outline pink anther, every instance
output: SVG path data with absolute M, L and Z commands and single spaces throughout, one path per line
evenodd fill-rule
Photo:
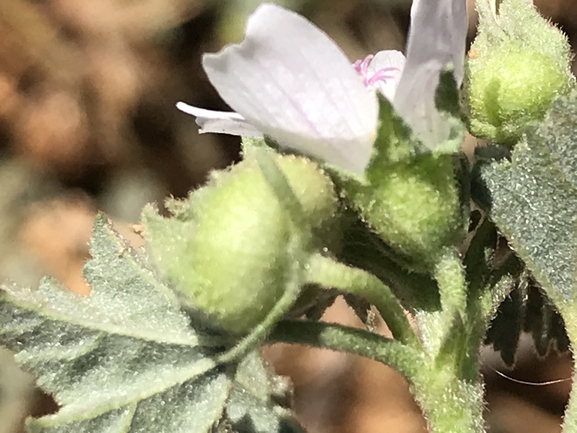
M 376 71 L 369 77 L 365 77 L 365 85 L 372 86 L 378 82 L 382 81 L 386 83 L 387 80 L 397 78 L 398 74 L 400 73 L 400 69 L 395 67 L 390 67 L 386 68 L 380 69 Z
M 368 69 L 370 64 L 374 57 L 373 55 L 367 55 L 362 61 L 358 60 L 353 64 L 353 68 L 363 79 L 364 86 L 371 87 L 380 81 L 386 83 L 388 80 L 397 78 L 401 71 L 398 67 L 388 67 L 376 70 L 370 73 Z
M 366 77 L 368 70 L 368 68 L 371 62 L 374 57 L 374 55 L 370 54 L 372 55 L 368 55 L 361 61 L 362 60 L 357 60 L 353 65 L 354 68 L 356 72 L 364 78 Z

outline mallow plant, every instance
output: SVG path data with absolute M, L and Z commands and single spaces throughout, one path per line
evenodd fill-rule
M 0 342 L 15 353 L 16 359 L 59 404 L 58 413 L 26 421 L 29 432 L 192 432 L 305 432 L 286 403 L 291 383 L 276 375 L 259 354 L 262 345 L 284 342 L 358 354 L 397 369 L 406 379 L 432 433 L 485 432 L 483 386 L 478 357 L 482 344 L 492 344 L 508 365 L 513 363 L 520 331 L 532 334 L 537 351 L 568 350 L 577 340 L 577 233 L 577 96 L 570 68 L 572 56 L 566 37 L 524 0 L 478 0 L 478 34 L 466 54 L 467 18 L 465 0 L 413 0 L 406 52 L 383 51 L 352 63 L 326 34 L 296 13 L 272 4 L 261 4 L 249 18 L 243 41 L 201 59 L 209 80 L 233 111 L 217 112 L 179 102 L 176 107 L 196 117 L 201 132 L 242 136 L 242 160 L 228 169 L 213 172 L 206 184 L 184 199 L 167 199 L 162 216 L 153 203 L 143 210 L 141 222 L 146 245 L 135 251 L 102 214 L 96 218 L 84 275 L 92 290 L 90 298 L 75 295 L 47 277 L 36 290 L 5 282 L 0 296 Z M 361 330 L 320 320 L 325 308 L 343 294 L 367 327 Z M 572 394 L 564 416 L 564 432 L 577 432 L 577 400 Z M 390 338 L 374 333 L 369 310 L 378 312 L 390 330 Z M 467 132 L 480 139 L 473 158 L 466 158 L 460 149 Z M 541 315 L 523 316 L 528 304 Z

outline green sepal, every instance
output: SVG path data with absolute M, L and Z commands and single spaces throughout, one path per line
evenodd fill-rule
M 257 149 L 247 156 L 254 156 L 265 180 L 278 201 L 287 213 L 294 226 L 301 228 L 305 237 L 312 229 L 308 218 L 311 215 L 305 215 L 302 205 L 292 188 L 286 176 L 278 165 L 272 153 L 264 149 Z
M 459 119 L 462 113 L 461 110 L 459 87 L 454 76 L 454 71 L 452 67 L 447 67 L 441 71 L 435 97 L 435 103 L 436 107 L 440 112 L 444 112 L 455 118 Z
M 395 111 L 390 101 L 381 97 L 379 127 L 373 156 L 367 168 L 363 182 L 353 178 L 338 178 L 344 198 L 351 202 L 362 218 L 395 252 L 396 260 L 414 271 L 430 272 L 441 248 L 455 245 L 463 237 L 468 214 L 468 198 L 469 194 L 468 169 L 462 158 L 455 156 L 464 138 L 465 128 L 460 118 L 461 114 L 458 88 L 451 69 L 447 68 L 441 74 L 435 101 L 440 117 L 449 129 L 448 140 L 433 152 L 414 135 L 411 129 Z
M 493 11 L 488 0 L 478 0 L 476 4 L 479 15 L 478 34 L 471 48 L 475 53 L 475 58 L 480 58 L 488 55 L 502 44 L 514 42 L 526 48 L 551 56 L 551 60 L 560 68 L 567 68 L 572 58 L 571 52 L 567 37 L 556 27 L 552 23 L 541 16 L 533 4 L 525 0 L 498 0 L 499 6 L 497 10 Z
M 465 128 L 461 119 L 462 115 L 459 88 L 455 80 L 452 68 L 448 67 L 441 71 L 435 97 L 435 105 L 440 115 L 440 121 L 445 122 L 448 128 L 448 136 L 446 141 L 433 150 L 419 140 L 408 125 L 396 112 L 391 102 L 385 98 L 379 98 L 379 121 L 377 138 L 374 144 L 374 150 L 372 158 L 366 170 L 366 176 L 369 181 L 379 177 L 381 172 L 389 170 L 389 166 L 412 158 L 421 154 L 452 154 L 458 152 L 464 138 Z
M 255 150 L 256 149 L 266 149 L 271 147 L 267 142 L 267 139 L 258 137 L 242 137 L 241 144 L 241 150 L 243 154 L 245 154 Z
M 386 171 L 390 166 L 396 163 L 404 161 L 418 154 L 425 154 L 430 152 L 416 137 L 410 128 L 396 112 L 393 107 L 390 101 L 384 98 L 379 98 L 379 117 L 378 132 L 374 147 L 373 154 L 365 173 L 366 177 L 369 182 L 373 182 L 380 176 L 382 171 Z
M 434 149 L 434 154 L 453 154 L 458 153 L 465 138 L 466 128 L 463 122 L 463 113 L 461 105 L 461 97 L 459 87 L 454 76 L 453 68 L 447 67 L 441 71 L 435 97 L 435 103 L 436 107 L 439 111 L 441 121 L 447 124 L 448 131 L 448 135 L 445 141 Z
M 389 245 L 398 253 L 397 258 L 412 270 L 429 273 L 433 268 L 440 252 L 444 247 L 456 245 L 463 237 L 467 220 L 462 203 L 462 192 L 456 179 L 456 168 L 454 155 L 448 154 L 428 154 L 417 155 L 389 165 L 385 169 L 370 174 L 371 185 L 365 185 L 352 181 L 345 184 L 343 192 L 346 198 L 352 202 L 368 225 Z

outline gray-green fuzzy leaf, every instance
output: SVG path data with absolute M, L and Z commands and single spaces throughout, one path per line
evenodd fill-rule
M 577 297 L 574 287 L 575 265 L 577 257 L 575 238 L 575 226 L 577 215 L 577 133 L 575 126 L 577 115 L 577 95 L 574 91 L 570 96 L 557 99 L 542 124 L 531 127 L 514 149 L 511 162 L 506 160 L 485 167 L 482 172 L 484 182 L 488 190 L 491 207 L 491 217 L 555 303 L 561 310 L 564 303 L 574 303 Z
M 232 382 L 211 357 L 216 351 L 202 343 L 203 339 L 190 326 L 190 319 L 182 312 L 171 290 L 161 282 L 144 258 L 116 234 L 103 216 L 97 216 L 90 248 L 93 259 L 85 266 L 85 275 L 92 288 L 91 297 L 83 297 L 62 289 L 53 279 L 45 279 L 37 290 L 4 285 L 0 298 L 0 342 L 16 353 L 16 360 L 37 377 L 38 385 L 55 397 L 61 408 L 57 414 L 28 422 L 29 431 L 36 432 L 199 432 L 206 431 L 220 418 Z
M 265 363 L 257 352 L 252 352 L 239 365 L 236 373 L 235 382 L 231 390 L 224 417 L 226 423 L 232 431 L 240 433 L 250 432 L 259 433 L 304 433 L 303 429 L 294 419 L 291 413 L 282 403 L 290 404 L 290 388 L 286 380 L 274 375 L 272 371 Z
M 58 413 L 26 421 L 30 433 L 207 433 L 215 431 L 240 432 L 301 432 L 288 410 L 280 404 L 288 389 L 285 382 L 269 370 L 255 350 L 224 366 L 220 360 L 229 353 L 219 337 L 206 335 L 206 323 L 182 311 L 172 289 L 166 285 L 141 251 L 136 251 L 114 231 L 106 217 L 98 215 L 90 244 L 92 257 L 84 269 L 85 278 L 92 288 L 91 297 L 84 297 L 67 291 L 52 279 L 45 279 L 37 290 L 8 285 L 0 286 L 0 343 L 14 352 L 19 363 L 36 376 L 38 385 L 53 396 L 61 407 Z M 202 325 L 203 334 L 193 328 Z

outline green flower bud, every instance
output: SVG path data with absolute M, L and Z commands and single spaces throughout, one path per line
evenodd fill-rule
M 518 141 L 527 124 L 531 121 L 541 119 L 545 114 L 554 98 L 569 91 L 569 76 L 566 68 L 562 67 L 548 55 L 511 42 L 503 45 L 491 52 L 470 61 L 467 83 L 467 92 L 470 121 L 470 130 L 473 135 L 495 142 L 505 144 L 513 144 Z
M 143 215 L 143 223 L 153 256 L 158 267 L 192 305 L 207 313 L 216 324 L 229 331 L 240 334 L 247 333 L 265 318 L 284 292 L 286 283 L 291 279 L 294 260 L 288 246 L 293 235 L 308 228 L 295 226 L 269 184 L 265 180 L 255 159 L 248 155 L 246 159 L 234 166 L 228 171 L 215 173 L 209 185 L 191 194 L 188 201 L 167 204 L 174 214 L 172 218 L 164 219 L 147 209 Z M 331 180 L 314 162 L 300 157 L 274 155 L 273 158 L 285 175 L 301 205 L 320 247 L 331 244 L 330 236 L 336 237 L 338 233 L 333 230 L 338 203 Z
M 411 269 L 421 272 L 432 272 L 442 248 L 457 244 L 464 235 L 466 219 L 459 195 L 452 155 L 428 155 L 419 156 L 393 164 L 382 170 L 372 185 L 359 188 L 346 187 L 349 195 L 366 221 L 396 253 L 395 258 Z
M 489 6 L 495 3 L 484 0 L 476 3 L 479 14 L 478 34 L 471 47 L 465 79 L 466 96 L 469 113 L 469 127 L 473 135 L 495 142 L 512 145 L 518 141 L 529 122 L 542 119 L 554 98 L 569 91 L 574 79 L 571 73 L 572 53 L 567 38 L 560 30 L 540 15 L 532 3 L 525 0 L 500 0 L 497 11 Z

